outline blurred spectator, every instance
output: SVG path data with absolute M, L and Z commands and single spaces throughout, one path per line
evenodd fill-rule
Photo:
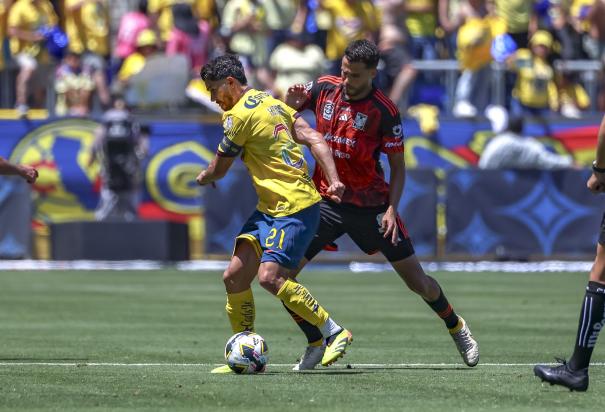
M 526 48 L 528 45 L 528 36 L 530 28 L 530 23 L 533 7 L 535 0 L 493 0 L 495 4 L 495 12 L 497 16 L 504 20 L 506 27 L 506 32 L 512 37 L 519 48 Z M 531 30 L 534 31 L 535 27 Z
M 438 17 L 439 25 L 444 32 L 444 38 L 449 59 L 456 58 L 456 43 L 457 31 L 464 22 L 464 11 L 463 9 L 466 3 L 466 0 L 438 0 Z
M 136 51 L 136 44 L 138 36 L 143 30 L 151 28 L 151 21 L 147 14 L 148 0 L 139 0 L 137 10 L 129 12 L 122 16 L 120 22 L 116 41 L 115 56 L 117 56 L 118 62 L 117 67 L 119 68 L 125 59 Z
M 531 137 L 524 137 L 522 134 L 524 124 L 522 117 L 511 117 L 508 121 L 508 126 L 507 130 L 497 134 L 488 141 L 479 159 L 478 167 L 482 169 L 548 169 L 567 168 L 573 166 L 573 160 L 570 156 L 557 154 L 550 151 L 540 142 L 536 139 Z
M 159 44 L 163 45 L 169 38 L 171 30 L 174 26 L 173 13 L 173 7 L 176 5 L 187 5 L 192 8 L 198 19 L 203 19 L 207 20 L 213 17 L 216 21 L 216 15 L 212 15 L 216 10 L 216 0 L 148 0 L 148 11 L 154 27 L 158 30 L 160 36 L 160 40 Z
M 286 40 L 295 18 L 299 7 L 300 0 L 263 0 L 265 10 L 267 11 L 267 16 L 266 18 L 267 26 L 271 33 L 269 39 L 268 52 L 269 56 L 281 42 L 282 44 Z
M 193 8 L 194 14 L 199 20 L 203 20 L 208 21 L 212 29 L 216 29 L 219 24 L 219 18 L 220 14 L 219 5 L 221 5 L 225 2 L 222 0 L 195 0 L 193 4 Z
M 6 30 L 6 22 L 7 12 L 13 0 L 0 0 L 0 70 L 4 69 L 5 54 L 8 50 L 5 50 Z
M 273 86 L 273 91 L 274 95 L 281 99 L 285 98 L 287 90 L 292 84 L 304 84 L 312 80 L 317 77 L 326 70 L 327 61 L 324 52 L 319 46 L 309 43 L 306 35 L 302 33 L 289 33 L 285 42 L 277 47 L 270 57 L 270 67 L 275 73 L 275 80 Z
M 41 32 L 43 28 L 58 25 L 58 18 L 51 3 L 47 0 L 17 0 L 9 10 L 7 27 L 10 38 L 11 53 L 20 68 L 16 83 L 16 107 L 20 115 L 25 116 L 28 110 L 29 84 L 36 72 L 39 81 L 33 81 L 37 87 L 33 87 L 36 106 L 40 107 L 43 105 L 45 88 L 50 76 L 49 63 L 49 58 L 43 42 L 45 38 Z
M 146 59 L 157 52 L 158 48 L 157 45 L 158 39 L 154 32 L 150 29 L 145 29 L 138 34 L 136 45 L 136 52 L 127 57 L 122 66 L 118 74 L 118 87 L 121 88 L 125 87 L 130 77 L 140 72 L 145 65 Z
M 499 19 L 489 15 L 485 0 L 468 0 L 461 9 L 460 17 L 464 23 L 459 29 L 457 37 L 457 57 L 462 72 L 456 87 L 453 115 L 457 117 L 474 117 L 478 111 L 483 111 L 489 102 L 491 73 L 490 64 L 492 60 L 491 49 L 493 39 L 498 35 L 504 33 L 505 28 Z
M 415 59 L 432 60 L 437 58 L 436 44 L 437 12 L 437 0 L 406 0 L 406 7 L 407 14 L 406 19 L 406 23 L 410 36 L 410 41 L 412 56 Z
M 413 66 L 408 42 L 409 38 L 405 24 L 405 0 L 377 0 L 376 4 L 382 14 L 382 21 L 380 29 L 378 45 L 384 65 L 380 71 L 381 87 L 388 91 L 389 97 L 404 113 L 407 102 L 404 98 L 417 73 Z
M 268 58 L 268 40 L 270 35 L 267 24 L 267 12 L 260 0 L 229 0 L 226 4 L 222 16 L 220 34 L 227 40 L 229 49 L 240 56 L 247 71 L 251 71 L 252 81 L 256 80 L 262 88 L 271 83 L 267 68 Z
M 509 60 L 509 65 L 517 74 L 517 80 L 513 92 L 513 97 L 511 103 L 511 113 L 515 116 L 531 115 L 544 119 L 548 114 L 550 109 L 554 111 L 558 110 L 558 94 L 554 79 L 554 72 L 548 60 L 553 41 L 551 34 L 545 31 L 539 30 L 532 37 L 530 41 L 530 49 L 519 49 Z
M 571 23 L 570 12 L 570 8 L 571 0 L 561 1 L 555 2 L 542 0 L 538 3 L 548 3 L 548 8 L 544 15 L 543 19 L 539 23 L 540 28 L 550 29 L 553 33 L 560 45 L 559 56 L 565 60 L 587 58 L 583 50 L 581 34 L 576 30 Z
M 589 57 L 596 60 L 604 60 L 605 56 L 605 0 L 599 0 L 585 1 L 577 0 L 573 3 L 579 3 L 583 5 L 580 9 L 579 15 L 586 18 L 579 20 L 582 22 L 581 27 L 585 33 L 583 37 L 584 48 Z
M 589 108 L 590 104 L 590 100 L 585 90 L 580 83 L 576 81 L 576 76 L 572 73 L 563 71 L 563 72 L 557 75 L 558 81 L 558 88 L 559 104 L 561 115 L 567 118 L 572 118 L 576 119 L 581 117 L 581 112 Z
M 93 72 L 93 77 L 101 104 L 108 106 L 110 102 L 106 72 L 109 53 L 109 20 L 108 0 L 65 0 L 64 3 L 66 32 L 69 38 L 69 50 L 82 55 L 83 64 Z
M 341 69 L 341 58 L 348 44 L 354 40 L 365 39 L 376 40 L 380 26 L 380 13 L 371 0 L 321 0 L 320 5 L 323 10 L 327 12 L 330 18 L 330 24 L 327 35 L 326 55 L 330 63 L 330 68 L 329 72 L 332 74 L 339 74 Z
M 204 20 L 197 21 L 193 14 L 191 7 L 185 4 L 178 4 L 173 7 L 173 18 L 174 26 L 172 29 L 166 45 L 166 55 L 182 54 L 186 56 L 189 60 L 193 72 L 197 76 L 201 68 L 205 63 L 208 57 L 211 38 L 211 31 L 210 24 Z
M 103 115 L 100 126 L 97 130 L 88 165 L 90 166 L 99 158 L 101 162 L 101 193 L 100 202 L 94 216 L 98 220 L 125 220 L 130 221 L 136 219 L 137 215 L 140 185 L 141 181 L 141 162 L 148 153 L 148 140 L 146 135 L 132 116 L 123 99 L 120 95 L 114 95 L 112 104 L 112 108 Z
M 91 105 L 91 97 L 95 87 L 95 83 L 93 79 L 94 70 L 83 66 L 81 55 L 74 51 L 69 51 L 56 71 L 55 80 L 55 89 L 57 96 L 57 100 L 55 110 L 55 114 L 59 116 L 86 116 L 90 113 Z

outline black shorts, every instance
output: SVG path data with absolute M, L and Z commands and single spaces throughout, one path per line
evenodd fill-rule
M 390 239 L 384 239 L 381 227 L 382 216 L 387 209 L 386 205 L 378 207 L 364 208 L 351 205 L 340 205 L 324 199 L 320 203 L 320 221 L 319 228 L 305 254 L 305 259 L 310 260 L 328 245 L 332 243 L 344 234 L 348 234 L 358 247 L 367 254 L 374 254 L 381 251 L 389 262 L 395 262 L 407 258 L 415 253 L 409 236 L 401 219 L 397 215 L 399 242 L 394 246 Z
M 604 213 L 601 221 L 598 242 L 600 244 L 603 246 L 605 246 L 605 213 Z M 321 225 L 323 221 L 323 220 L 324 219 L 320 220 L 320 228 L 321 230 Z

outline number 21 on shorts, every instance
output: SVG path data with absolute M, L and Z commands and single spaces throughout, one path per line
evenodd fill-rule
M 275 244 L 276 240 L 278 240 L 278 245 L 276 246 L 280 249 L 283 249 L 283 244 L 285 236 L 285 232 L 284 229 L 280 229 L 279 232 L 276 228 L 272 228 L 269 233 L 269 235 L 265 240 L 265 246 L 268 247 L 273 247 Z M 278 236 L 279 233 L 279 239 L 276 239 Z

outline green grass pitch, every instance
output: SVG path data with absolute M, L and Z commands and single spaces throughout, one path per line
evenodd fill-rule
M 220 272 L 195 273 L 166 270 L 145 272 L 58 271 L 48 272 L 0 272 L 0 410 L 159 410 L 286 411 L 319 409 L 329 411 L 426 411 L 472 411 L 495 410 L 528 411 L 605 410 L 605 336 L 601 336 L 592 359 L 596 364 L 590 371 L 591 382 L 588 393 L 577 393 L 542 384 L 532 375 L 532 363 L 554 361 L 554 356 L 568 357 L 571 352 L 587 274 L 560 273 L 518 274 L 486 273 L 435 273 L 455 309 L 466 318 L 481 347 L 481 364 L 473 369 L 465 367 L 442 323 L 418 297 L 406 289 L 394 273 L 306 272 L 299 278 L 339 322 L 351 329 L 355 339 L 345 358 L 332 367 L 299 375 L 289 369 L 304 348 L 305 340 L 277 300 L 254 284 L 257 307 L 257 330 L 268 342 L 271 357 L 267 373 L 254 376 L 213 375 L 208 372 L 222 360 L 224 343 L 231 334 L 224 311 L 225 297 Z

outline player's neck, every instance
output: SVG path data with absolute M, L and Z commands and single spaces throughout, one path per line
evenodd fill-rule
M 238 102 L 248 91 L 252 89 L 251 87 L 246 85 L 242 85 L 242 86 L 237 88 L 236 93 L 236 97 L 235 101 Z
M 344 90 L 343 88 L 343 96 L 345 101 L 358 101 L 363 100 L 369 97 L 373 90 L 373 86 L 370 86 L 367 90 L 354 96 L 348 96 Z

